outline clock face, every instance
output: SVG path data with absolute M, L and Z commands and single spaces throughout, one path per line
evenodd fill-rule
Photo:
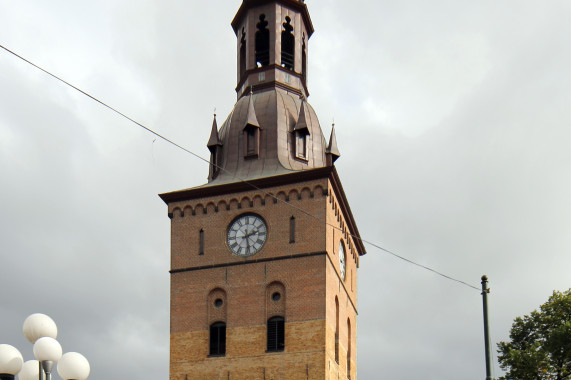
M 245 214 L 234 219 L 227 229 L 227 244 L 232 253 L 238 256 L 245 257 L 251 256 L 259 252 L 264 245 L 267 239 L 268 232 L 266 223 L 260 216 L 253 214 Z
M 339 248 L 339 262 L 340 274 L 342 279 L 345 280 L 346 266 L 346 256 L 343 241 L 340 241 Z

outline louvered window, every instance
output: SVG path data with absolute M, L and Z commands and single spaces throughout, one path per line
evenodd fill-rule
M 284 318 L 280 317 L 275 317 L 268 320 L 267 325 L 267 352 L 276 351 L 283 351 L 285 347 L 285 327 Z
M 265 14 L 261 14 L 259 18 L 260 22 L 256 26 L 258 30 L 255 35 L 255 56 L 258 67 L 264 66 L 268 66 L 270 63 L 270 32 L 267 27 L 269 23 L 265 18 L 266 18 Z
M 285 20 L 287 21 L 283 23 L 282 40 L 282 52 L 281 50 L 282 58 L 282 66 L 289 70 L 293 70 L 295 61 L 295 38 L 293 32 L 293 27 L 291 24 L 291 18 L 286 16 Z
M 221 356 L 225 355 L 226 351 L 226 324 L 222 322 L 218 322 L 210 325 L 210 356 Z

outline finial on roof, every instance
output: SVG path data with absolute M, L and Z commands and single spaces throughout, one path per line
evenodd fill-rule
M 218 131 L 216 116 L 215 112 L 214 115 L 212 126 L 211 134 L 207 145 L 208 148 L 213 154 L 216 149 L 216 147 L 221 146 L 223 145 L 219 138 Z
M 330 136 L 329 143 L 326 149 L 327 163 L 328 166 L 332 166 L 333 164 L 340 156 L 339 150 L 337 144 L 335 130 L 335 124 L 333 121 L 332 126 L 331 134 Z

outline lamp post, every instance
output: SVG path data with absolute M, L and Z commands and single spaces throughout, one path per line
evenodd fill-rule
M 57 335 L 57 327 L 51 318 L 43 314 L 32 314 L 24 321 L 23 331 L 26 338 L 33 344 L 33 352 L 37 360 L 31 360 L 24 363 L 22 355 L 15 347 L 5 344 L 0 344 L 0 380 L 14 380 L 17 374 L 20 380 L 51 380 L 51 374 L 54 366 L 57 362 L 57 370 L 62 380 L 86 380 L 90 372 L 90 367 L 86 358 L 79 353 L 71 352 L 62 355 L 62 347 L 56 339 Z
M 45 337 L 56 339 L 58 331 L 55 322 L 47 315 L 39 313 L 35 313 L 27 317 L 23 325 L 23 334 L 30 343 L 35 344 L 38 339 Z M 41 361 L 38 364 L 38 380 L 44 380 L 44 372 Z

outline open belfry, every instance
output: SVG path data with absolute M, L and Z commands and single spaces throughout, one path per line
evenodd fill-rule
M 237 103 L 219 129 L 215 116 L 207 146 L 211 154 L 208 183 L 201 186 L 159 195 L 167 204 L 171 227 L 170 380 L 208 379 L 356 379 L 357 267 L 365 250 L 334 164 L 339 155 L 334 128 L 328 140 L 324 136 L 314 110 L 307 101 L 307 85 L 309 40 L 314 30 L 307 6 L 302 0 L 244 0 L 232 23 L 237 39 Z

